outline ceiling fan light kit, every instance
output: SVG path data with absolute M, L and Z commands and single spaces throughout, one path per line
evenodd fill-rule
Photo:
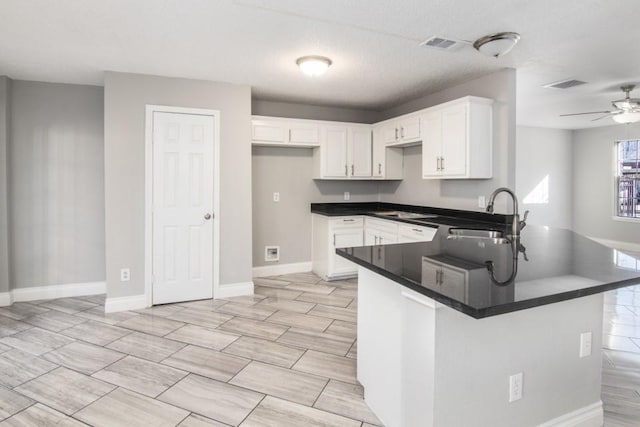
M 479 38 L 473 43 L 473 47 L 480 52 L 486 55 L 498 58 L 499 57 L 504 55 L 511 51 L 516 44 L 520 39 L 520 34 L 513 32 L 500 32 L 487 35 Z
M 616 100 L 611 103 L 614 108 L 612 111 L 606 111 L 588 112 L 567 114 L 563 114 L 560 116 L 572 116 L 596 114 L 606 114 L 591 121 L 597 121 L 605 118 L 610 117 L 617 123 L 626 124 L 640 122 L 640 98 L 631 98 L 630 93 L 635 87 L 635 85 L 625 85 L 620 88 L 626 95 L 624 99 L 620 100 Z

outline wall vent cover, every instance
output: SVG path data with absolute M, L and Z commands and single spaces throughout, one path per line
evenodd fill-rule
M 542 87 L 549 88 L 562 89 L 566 89 L 586 84 L 586 82 L 574 79 L 568 79 L 564 80 L 551 83 L 547 84 Z
M 458 49 L 467 44 L 463 42 L 449 38 L 440 36 L 433 36 L 420 43 L 420 46 L 441 50 L 448 51 L 454 51 Z

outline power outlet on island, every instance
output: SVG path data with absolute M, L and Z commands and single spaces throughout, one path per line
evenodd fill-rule
M 580 338 L 580 348 L 579 357 L 582 358 L 590 356 L 592 351 L 592 332 L 584 332 L 586 333 L 581 333 Z
M 349 201 L 350 199 L 350 192 L 346 191 L 344 193 L 344 199 L 345 201 Z
M 520 372 L 509 377 L 509 403 L 522 399 L 523 391 L 523 374 L 524 373 Z

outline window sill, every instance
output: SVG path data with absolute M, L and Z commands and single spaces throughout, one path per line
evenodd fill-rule
M 636 218 L 632 217 L 626 217 L 614 216 L 611 218 L 615 221 L 624 222 L 636 223 L 640 223 L 640 217 Z

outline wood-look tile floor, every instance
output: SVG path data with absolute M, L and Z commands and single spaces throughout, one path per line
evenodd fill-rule
M 271 278 L 255 279 L 256 296 L 199 301 L 160 306 L 134 312 L 104 314 L 104 295 L 22 303 L 0 309 L 0 426 L 36 426 L 49 425 L 72 426 L 245 426 L 278 427 L 323 426 L 368 427 L 382 425 L 363 401 L 363 390 L 356 380 L 356 280 L 325 283 L 313 274 L 293 274 Z M 640 285 L 610 292 L 605 297 L 602 400 L 605 405 L 605 426 L 640 426 Z
M 95 426 L 254 426 L 277 427 L 325 426 L 366 427 L 381 424 L 362 400 L 363 391 L 356 381 L 356 280 L 325 283 L 310 272 L 255 280 L 256 296 L 198 301 L 160 306 L 133 312 L 104 314 L 104 295 L 22 303 L 0 309 L 0 426 L 90 425 Z

